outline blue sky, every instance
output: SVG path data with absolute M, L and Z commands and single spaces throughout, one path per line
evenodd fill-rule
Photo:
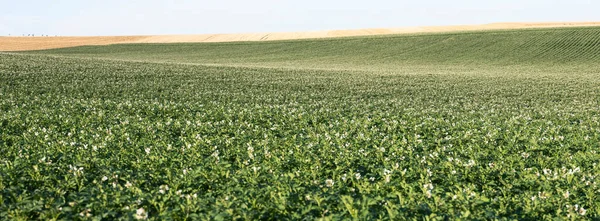
M 596 0 L 421 0 L 408 1 L 394 0 L 310 0 L 294 1 L 272 0 L 203 0 L 197 1 L 185 0 L 0 0 L 0 35 L 20 35 L 29 33 L 55 35 L 127 35 L 180 34 L 306 31 L 318 30 L 445 25 L 480 24 L 498 22 L 586 21 L 600 21 L 600 1 Z

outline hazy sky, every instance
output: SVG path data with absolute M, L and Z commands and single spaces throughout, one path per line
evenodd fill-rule
M 395 27 L 468 24 L 479 24 L 499 22 L 582 21 L 600 21 L 600 0 L 410 0 L 297 0 L 293 1 L 273 0 L 98 0 L 0 0 L 0 35 L 20 35 L 29 33 L 55 35 L 87 35 L 184 34 L 257 32 L 274 32 Z

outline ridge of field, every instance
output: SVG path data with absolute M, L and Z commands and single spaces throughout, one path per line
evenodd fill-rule
M 136 43 L 170 43 L 193 42 L 221 42 L 244 41 L 258 41 L 281 40 L 311 39 L 318 38 L 331 38 L 361 36 L 401 34 L 427 33 L 438 32 L 448 32 L 467 31 L 488 30 L 511 29 L 538 28 L 567 27 L 588 26 L 599 26 L 600 22 L 575 22 L 571 23 L 565 22 L 562 23 L 559 22 L 555 23 L 496 23 L 480 25 L 433 26 L 398 28 L 375 28 L 369 29 L 347 30 L 320 31 L 304 32 L 274 33 L 259 33 L 237 34 L 217 34 L 195 35 L 179 35 L 151 36 L 147 38 L 137 40 Z
M 600 27 L 584 28 L 539 29 L 531 30 L 487 31 L 460 33 L 428 34 L 409 36 L 400 35 L 396 36 L 362 37 L 331 39 L 260 42 L 145 44 L 122 44 L 106 46 L 90 46 L 27 52 L 37 54 L 48 54 L 64 56 L 179 63 L 284 68 L 302 68 L 360 70 L 393 70 L 405 66 L 457 65 L 461 66 L 478 65 L 540 65 L 583 64 L 600 62 Z
M 380 28 L 349 30 L 313 31 L 304 32 L 258 33 L 224 34 L 179 35 L 128 36 L 68 37 L 0 37 L 0 51 L 18 51 L 37 50 L 69 47 L 89 45 L 104 45 L 126 43 L 171 43 L 194 42 L 221 42 L 244 41 L 262 41 L 285 40 L 344 37 L 401 34 L 443 32 L 472 31 L 481 30 L 518 29 L 545 28 L 568 27 L 600 26 L 600 22 L 548 22 L 546 23 L 496 23 L 480 25 L 433 26 L 398 28 Z
M 600 218 L 600 79 L 598 27 L 510 31 L 495 31 L 272 42 L 112 45 L 0 54 L 0 217 L 10 220 L 450 220 L 596 220 Z

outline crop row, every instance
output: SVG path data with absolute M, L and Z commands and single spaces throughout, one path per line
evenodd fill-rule
M 0 217 L 11 219 L 290 219 L 406 219 L 428 217 L 434 219 L 480 218 L 543 219 L 554 217 L 589 218 L 600 216 L 598 177 L 600 155 L 597 151 L 600 135 L 600 84 L 596 75 L 584 66 L 574 66 L 573 70 L 540 71 L 543 67 L 530 66 L 481 69 L 408 67 L 392 72 L 331 71 L 162 64 L 0 54 Z

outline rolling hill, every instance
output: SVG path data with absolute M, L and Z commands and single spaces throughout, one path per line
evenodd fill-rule
M 585 27 L 583 28 L 537 29 L 501 31 L 476 31 L 472 32 L 362 37 L 354 37 L 330 39 L 255 42 L 143 44 L 118 44 L 106 46 L 87 46 L 30 52 L 36 54 L 47 54 L 65 56 L 141 61 L 215 65 L 271 67 L 372 70 L 388 70 L 410 65 L 414 66 L 449 65 L 467 66 L 472 65 L 551 65 L 596 63 L 600 61 L 600 27 Z
M 262 41 L 329 38 L 360 36 L 387 35 L 400 34 L 423 33 L 458 32 L 463 31 L 523 29 L 544 28 L 599 26 L 600 22 L 550 22 L 546 23 L 497 23 L 477 25 L 439 26 L 419 27 L 397 28 L 374 28 L 370 29 L 315 31 L 310 32 L 256 33 L 222 34 L 182 35 L 164 35 L 142 36 L 116 36 L 52 37 L 0 37 L 0 51 L 22 51 L 47 49 L 91 45 L 103 45 L 127 43 L 173 43 L 196 42 L 221 42 L 244 41 Z

